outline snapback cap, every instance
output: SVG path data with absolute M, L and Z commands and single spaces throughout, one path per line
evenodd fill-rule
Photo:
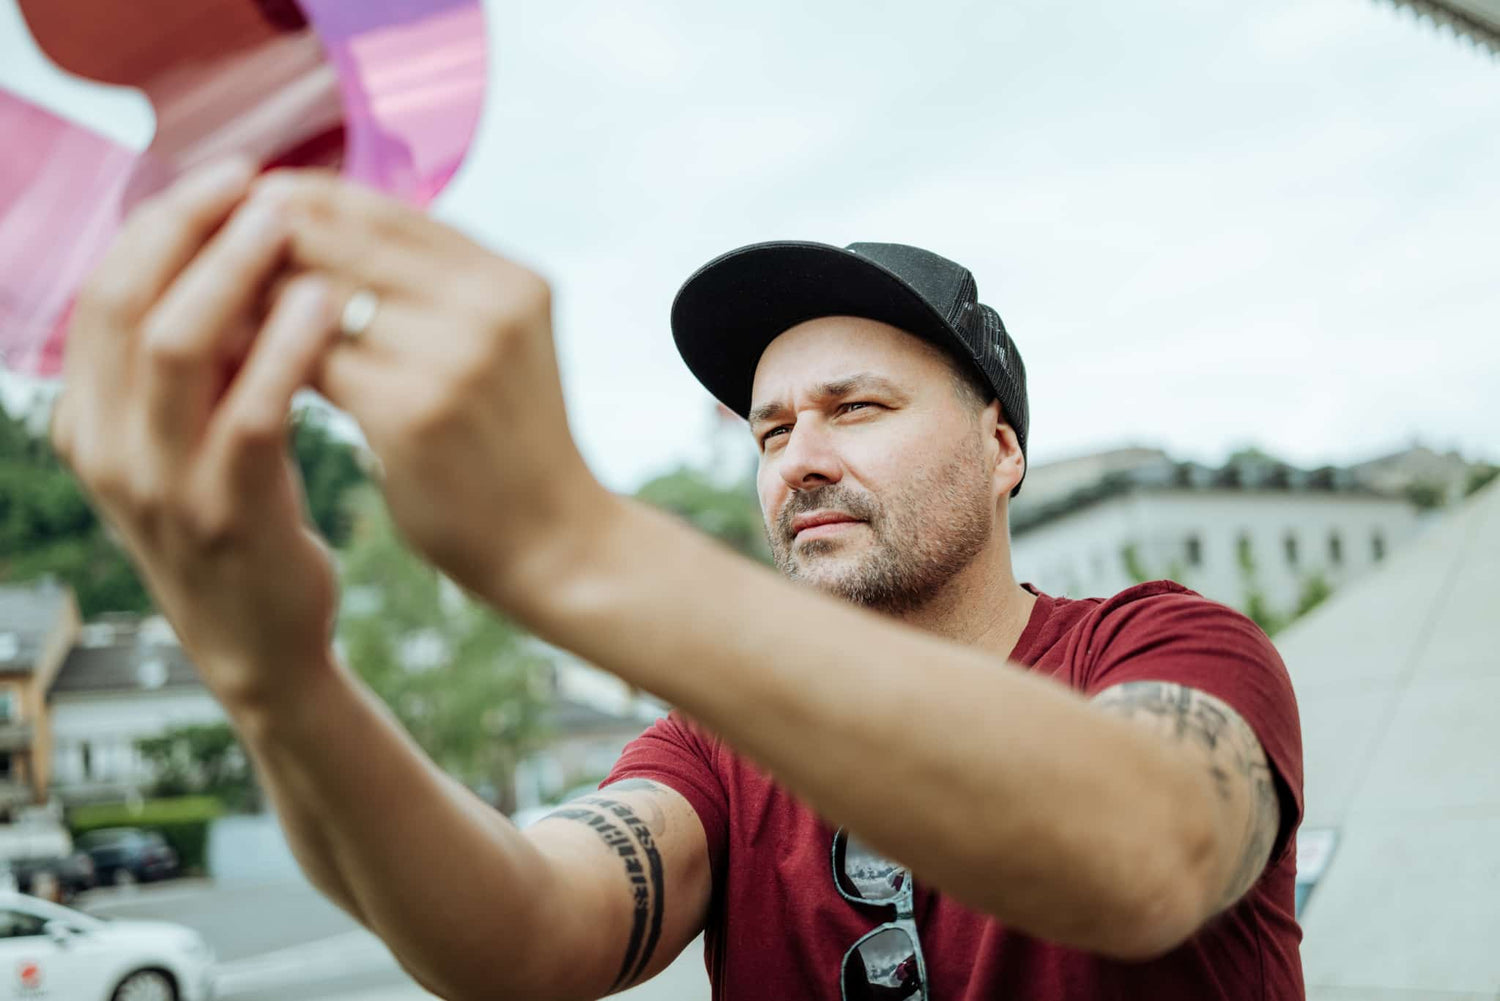
M 679 290 L 670 312 L 674 340 L 685 363 L 709 392 L 740 417 L 748 417 L 755 370 L 766 347 L 781 333 L 807 320 L 828 316 L 855 316 L 884 322 L 940 346 L 976 372 L 1001 403 L 1004 418 L 1015 431 L 1022 454 L 1026 455 L 1029 414 L 1024 363 L 996 311 L 977 300 L 977 285 L 969 270 L 932 252 L 903 244 L 852 243 L 846 249 L 818 243 L 777 241 L 750 245 L 723 254 L 696 271 Z

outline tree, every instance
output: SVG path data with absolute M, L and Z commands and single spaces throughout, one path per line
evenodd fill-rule
M 174 727 L 157 736 L 137 740 L 136 745 L 142 757 L 152 765 L 155 781 L 150 792 L 151 796 L 168 797 L 203 795 L 215 797 L 230 809 L 244 811 L 258 808 L 261 798 L 249 760 L 232 728 L 226 723 Z
M 675 514 L 744 555 L 763 563 L 770 564 L 771 558 L 758 499 L 753 482 L 746 481 L 727 486 L 717 483 L 705 472 L 684 466 L 674 471 L 654 478 L 639 489 L 636 495 L 639 499 Z
M 1323 603 L 1332 593 L 1332 587 L 1321 573 L 1315 572 L 1303 580 L 1302 586 L 1293 619 L 1299 618 L 1308 613 Z
M 149 595 L 128 559 L 96 515 L 76 480 L 60 465 L 45 439 L 32 434 L 23 421 L 0 409 L 0 580 L 23 582 L 53 575 L 75 591 L 82 614 L 87 618 L 106 611 L 146 612 L 152 607 Z
M 1416 509 L 1424 511 L 1431 510 L 1444 506 L 1447 500 L 1447 492 L 1441 484 L 1427 481 L 1415 481 L 1407 485 L 1404 492 L 1407 499 Z
M 1271 606 L 1260 584 L 1251 540 L 1248 535 L 1241 535 L 1237 541 L 1237 561 L 1239 565 L 1244 592 L 1244 614 L 1253 621 L 1269 636 L 1273 636 L 1288 623 L 1287 617 L 1275 611 Z
M 422 747 L 445 770 L 472 787 L 493 787 L 498 808 L 508 813 L 514 810 L 514 771 L 520 760 L 541 746 L 546 736 L 548 661 L 520 629 L 470 598 L 409 550 L 400 539 L 377 492 L 368 488 L 355 499 L 352 537 L 341 563 L 346 601 L 337 632 L 347 661 L 387 705 Z
M 154 605 L 134 566 L 98 516 L 75 478 L 58 461 L 45 437 L 34 434 L 23 419 L 11 415 L 0 406 L 0 580 L 23 582 L 51 575 L 72 587 L 85 619 L 107 612 L 148 613 Z M 334 547 L 348 542 L 350 523 L 347 501 L 351 491 L 367 480 L 352 446 L 333 436 L 324 412 L 308 410 L 298 414 L 291 436 L 291 447 L 306 485 L 309 517 Z
M 332 434 L 325 411 L 308 408 L 300 411 L 294 421 L 292 436 L 292 450 L 303 480 L 310 518 L 328 542 L 337 549 L 346 545 L 352 529 L 352 513 L 349 507 L 352 491 L 368 482 L 353 446 Z

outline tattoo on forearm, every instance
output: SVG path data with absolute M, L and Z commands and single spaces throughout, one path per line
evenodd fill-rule
M 1239 841 L 1239 856 L 1219 907 L 1232 905 L 1256 882 L 1267 863 L 1280 821 L 1280 805 L 1272 773 L 1258 738 L 1243 718 L 1220 700 L 1183 685 L 1161 682 L 1130 682 L 1106 690 L 1094 700 L 1097 705 L 1126 718 L 1142 722 L 1169 739 L 1196 744 L 1206 755 L 1208 773 L 1221 800 L 1231 808 L 1242 795 L 1248 804 Z
M 647 824 L 622 802 L 593 795 L 553 812 L 550 817 L 582 822 L 592 828 L 606 844 L 622 858 L 629 881 L 634 905 L 633 923 L 624 960 L 614 983 L 610 988 L 611 993 L 635 982 L 642 974 L 653 956 L 661 935 L 664 903 L 664 879 L 660 855 Z

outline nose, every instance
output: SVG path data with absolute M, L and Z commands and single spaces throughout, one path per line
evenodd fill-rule
M 843 472 L 842 463 L 829 434 L 814 421 L 805 420 L 799 422 L 788 434 L 788 439 L 778 459 L 778 471 L 786 484 L 793 489 L 805 489 L 840 482 Z

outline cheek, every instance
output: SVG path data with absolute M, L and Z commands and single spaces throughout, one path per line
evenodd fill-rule
M 757 492 L 763 520 L 772 522 L 776 513 L 784 502 L 788 489 L 784 481 L 766 462 L 762 461 L 757 472 Z

